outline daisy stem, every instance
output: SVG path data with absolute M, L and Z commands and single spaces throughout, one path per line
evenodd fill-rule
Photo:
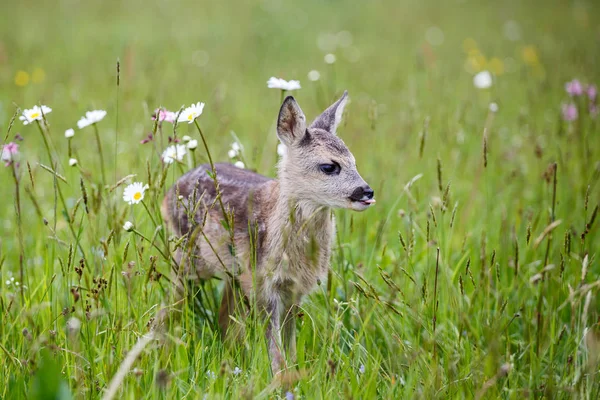
M 219 184 L 217 178 L 217 172 L 210 152 L 206 141 L 202 131 L 196 119 L 194 122 L 200 134 L 204 147 L 206 151 L 211 168 L 216 191 L 216 195 L 219 201 L 223 216 L 226 220 L 228 228 L 231 228 L 229 222 L 225 208 L 221 198 L 221 194 Z
M 141 202 L 146 210 L 155 227 L 159 226 L 158 225 L 155 220 L 150 210 L 144 201 L 142 200 Z
M 20 283 L 21 282 L 20 290 L 20 294 L 21 300 L 24 305 L 24 295 L 23 288 L 25 284 L 24 277 L 24 247 L 23 238 L 22 221 L 21 214 L 20 193 L 19 180 L 17 174 L 17 167 L 15 162 L 11 162 L 11 167 L 12 173 L 15 183 L 15 202 L 18 231 L 19 253 Z
M 142 233 L 135 229 L 133 229 L 132 232 L 136 234 L 149 243 L 162 255 L 165 260 L 170 261 L 171 259 L 167 256 L 165 254 L 155 243 L 142 234 Z
M 54 165 L 54 160 L 46 135 L 39 121 L 36 121 L 37 123 L 38 128 L 43 139 L 44 143 L 49 159 L 50 165 Z
M 98 149 L 100 158 L 100 164 L 101 168 L 102 180 L 103 185 L 106 184 L 105 170 L 104 165 L 104 161 L 103 154 L 100 137 L 98 128 L 96 123 L 93 124 L 97 145 Z
M 49 144 L 46 137 L 45 133 L 39 121 L 36 121 L 41 134 L 43 138 L 46 149 L 50 158 L 52 168 L 56 171 L 58 163 L 53 161 L 53 159 Z M 86 259 L 85 253 L 77 235 L 74 230 L 72 220 L 68 217 L 67 216 L 67 221 L 71 232 L 74 238 L 77 242 L 84 259 Z M 68 216 L 68 209 L 62 193 L 61 187 L 57 183 L 56 187 L 62 203 L 65 214 Z

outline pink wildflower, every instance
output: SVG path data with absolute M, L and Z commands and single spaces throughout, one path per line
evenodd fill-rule
M 589 107 L 589 112 L 591 117 L 595 119 L 598 115 L 599 114 L 599 110 L 598 105 L 594 104 L 590 104 Z
M 567 93 L 571 96 L 579 96 L 583 94 L 583 87 L 580 81 L 576 79 L 574 79 L 571 81 L 566 83 L 565 85 L 565 89 Z
M 163 109 L 156 109 L 152 117 L 152 120 L 155 121 L 158 114 L 159 122 L 166 121 L 172 123 L 175 121 L 176 117 L 176 113 Z
M 3 146 L 1 154 L 1 160 L 5 162 L 5 166 L 9 166 L 14 161 L 15 161 L 18 154 L 19 145 L 13 142 L 11 142 Z
M 578 117 L 578 111 L 575 105 L 571 103 L 572 104 L 563 104 L 562 109 L 562 115 L 564 120 L 567 121 L 573 121 L 577 119 Z
M 586 90 L 588 97 L 592 102 L 596 100 L 597 94 L 597 87 L 594 85 L 592 84 L 587 86 Z

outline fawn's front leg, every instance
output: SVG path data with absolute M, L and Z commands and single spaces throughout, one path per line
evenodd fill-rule
M 266 330 L 266 335 L 268 343 L 268 350 L 271 361 L 272 371 L 274 375 L 281 371 L 285 364 L 282 352 L 280 329 L 281 329 L 281 315 L 282 303 L 280 299 L 276 297 L 273 297 L 268 300 L 265 310 L 268 320 Z
M 298 307 L 296 304 L 292 304 L 286 307 L 287 309 L 285 313 L 284 318 L 282 330 L 283 342 L 286 353 L 288 360 L 292 363 L 296 363 L 296 315 L 298 311 Z

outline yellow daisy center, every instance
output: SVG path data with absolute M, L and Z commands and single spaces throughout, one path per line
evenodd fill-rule
M 192 120 L 193 118 L 193 114 L 189 114 L 188 116 L 188 120 Z
M 136 192 L 133 197 L 136 200 L 140 200 L 142 197 L 142 193 L 140 192 Z
M 30 117 L 32 119 L 34 119 L 40 116 L 40 113 L 36 112 L 34 113 L 32 113 Z

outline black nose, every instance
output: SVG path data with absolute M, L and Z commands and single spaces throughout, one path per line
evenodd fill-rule
M 368 186 L 359 187 L 355 189 L 350 197 L 351 201 L 358 201 L 362 200 L 365 195 L 368 199 L 372 199 L 374 195 L 374 191 L 367 185 Z

